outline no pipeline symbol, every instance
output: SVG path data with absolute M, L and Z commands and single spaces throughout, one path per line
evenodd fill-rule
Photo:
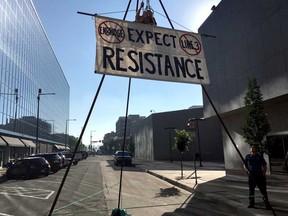
M 123 28 L 118 23 L 111 21 L 104 21 L 99 25 L 98 29 L 98 33 L 102 39 L 108 43 L 117 44 L 121 43 L 124 39 L 125 37 L 125 33 Z
M 182 35 L 179 40 L 180 46 L 184 52 L 188 53 L 187 54 L 192 56 L 197 55 L 201 52 L 202 49 L 200 41 L 194 36 L 191 34 L 187 33 Z

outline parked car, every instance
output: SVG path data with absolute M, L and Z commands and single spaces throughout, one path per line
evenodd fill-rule
M 62 153 L 64 152 L 55 152 L 61 157 L 62 161 L 62 167 L 65 167 L 69 165 L 70 160 L 66 158 L 64 154 Z
M 30 157 L 22 159 L 21 159 L 12 164 L 6 171 L 6 175 L 7 179 L 15 178 L 19 177 L 23 177 L 27 179 L 31 177 L 32 176 L 36 176 L 41 175 L 48 176 L 50 172 L 51 168 L 49 162 L 45 159 L 41 157 Z
M 76 152 L 75 155 L 73 162 L 74 165 L 78 164 L 79 161 L 83 160 L 83 157 L 82 152 Z
M 132 165 L 132 157 L 130 152 L 128 151 L 116 151 L 114 155 L 113 154 L 114 163 L 117 167 L 118 164 L 128 165 Z
M 82 155 L 82 159 L 81 160 L 87 159 L 88 155 L 88 152 L 84 151 L 79 151 L 76 153 L 81 153 Z
M 68 166 L 72 158 L 73 154 L 72 152 L 64 151 L 66 152 L 62 152 L 65 156 L 65 157 L 68 161 Z M 82 154 L 78 153 L 78 155 L 76 152 L 76 154 L 73 161 L 73 165 L 77 165 L 79 160 L 80 160 L 81 157 L 82 159 Z
M 62 168 L 62 158 L 56 153 L 46 153 L 42 154 L 36 154 L 32 156 L 35 157 L 42 157 L 46 159 L 49 163 L 51 167 L 51 171 L 54 173 L 58 171 Z

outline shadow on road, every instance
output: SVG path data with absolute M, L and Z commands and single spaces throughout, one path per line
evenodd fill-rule
M 110 167 L 114 169 L 115 170 L 119 170 L 121 169 L 121 165 L 115 166 L 117 165 L 115 165 L 113 160 L 106 160 L 108 164 L 107 167 Z M 141 171 L 137 169 L 137 170 L 135 169 L 136 165 L 135 163 L 134 165 L 133 161 L 131 165 L 123 165 L 124 168 L 125 166 L 125 171 Z M 133 169 L 126 169 L 130 167 Z
M 191 192 L 191 197 L 185 201 L 182 205 L 173 212 L 165 212 L 162 216 L 178 215 L 185 216 L 191 215 L 196 216 L 209 215 L 213 216 L 248 215 L 269 215 L 269 210 L 266 210 L 260 191 L 256 190 L 255 199 L 255 203 L 256 209 L 248 209 L 247 206 L 249 204 L 249 200 L 248 195 L 249 191 L 248 186 L 246 182 L 240 182 L 236 178 L 235 180 L 227 179 L 224 177 L 212 181 L 197 185 Z M 288 211 L 285 202 L 280 201 L 282 196 L 273 196 L 271 191 L 270 196 L 270 202 L 277 216 L 281 216 L 288 215 Z M 269 189 L 268 194 L 269 196 Z
M 157 192 L 155 198 L 160 197 L 165 197 L 176 196 L 180 196 L 180 190 L 174 187 L 170 187 L 172 188 L 160 188 L 160 192 L 158 194 Z

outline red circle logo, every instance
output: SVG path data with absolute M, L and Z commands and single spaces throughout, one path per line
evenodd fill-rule
M 125 37 L 125 33 L 123 28 L 118 23 L 111 21 L 105 21 L 101 23 L 100 24 L 98 27 L 98 33 L 102 39 L 108 43 L 117 44 L 121 43 L 124 39 Z
M 202 49 L 200 41 L 194 36 L 191 34 L 184 34 L 180 37 L 179 42 L 180 46 L 183 51 L 187 53 L 187 54 L 192 56 L 197 55 L 201 52 Z

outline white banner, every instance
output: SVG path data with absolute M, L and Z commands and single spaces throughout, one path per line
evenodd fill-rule
M 96 16 L 95 20 L 97 45 L 96 58 L 95 73 L 99 73 L 122 76 L 147 79 L 179 82 L 205 84 L 210 84 L 202 43 L 201 35 L 193 33 L 170 29 L 144 24 L 113 19 L 105 17 Z

